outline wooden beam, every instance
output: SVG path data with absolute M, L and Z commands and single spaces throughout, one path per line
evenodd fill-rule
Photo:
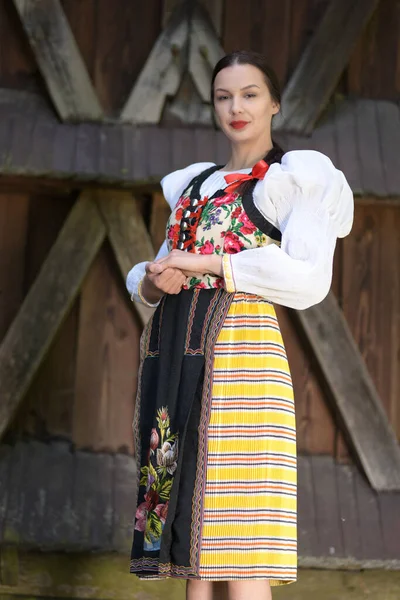
M 154 259 L 155 254 L 150 237 L 134 198 L 129 192 L 114 191 L 97 191 L 96 196 L 98 205 L 108 231 L 108 236 L 125 283 L 129 270 L 136 264 L 143 261 L 150 261 Z M 144 325 L 155 310 L 138 303 L 134 302 L 135 307 Z
M 380 491 L 400 490 L 400 449 L 374 385 L 340 308 L 332 292 L 330 292 L 326 299 L 321 303 L 304 311 L 296 311 L 295 313 L 311 345 L 332 394 L 335 406 L 345 427 L 347 434 L 373 488 Z
M 198 4 L 202 5 L 207 11 L 215 31 L 220 38 L 222 31 L 223 3 L 223 0 L 199 0 Z M 162 26 L 165 27 L 174 9 L 183 0 L 164 0 L 163 5 Z
M 98 120 L 103 117 L 102 109 L 73 35 L 59 0 L 12 0 L 20 16 L 22 23 L 55 107 L 62 121 L 77 121 Z
M 185 62 L 185 55 L 188 36 L 187 4 L 179 4 L 173 12 L 166 28 L 162 31 L 149 56 L 147 61 L 136 82 L 122 110 L 120 117 L 123 122 L 155 124 L 159 122 L 167 96 L 175 96 L 181 80 Z
M 380 0 L 331 0 L 322 21 L 304 52 L 295 71 L 285 88 L 282 99 L 282 111 L 274 121 L 274 130 L 283 129 L 303 134 L 311 132 L 316 122 L 329 100 L 341 75 L 347 64 L 356 41 L 370 18 Z
M 106 234 L 106 229 L 96 206 L 89 194 L 83 194 L 73 207 L 54 245 L 48 255 L 34 283 L 30 289 L 17 315 L 9 329 L 0 347 L 0 436 L 4 433 L 30 384 L 40 364 L 77 295 L 82 282 Z
M 207 11 L 200 5 L 196 5 L 193 14 L 191 26 L 190 41 L 189 69 L 201 98 L 205 102 L 210 103 L 210 91 L 212 72 L 215 65 L 221 57 L 225 54 L 223 49 L 214 30 Z

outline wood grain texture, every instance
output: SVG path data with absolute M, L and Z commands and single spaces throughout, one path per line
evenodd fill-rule
M 2 339 L 17 313 L 24 296 L 24 281 L 25 261 L 24 242 L 27 238 L 29 206 L 29 196 L 20 194 L 0 194 L 0 322 L 0 340 Z
M 377 392 L 343 315 L 332 293 L 329 293 L 323 302 L 304 311 L 296 311 L 298 321 L 309 340 L 331 392 L 335 408 L 343 423 L 354 448 L 373 488 L 377 490 L 400 490 L 400 449 Z
M 121 280 L 110 248 L 106 243 L 96 257 L 83 284 L 80 299 L 80 314 L 76 360 L 77 364 L 76 372 L 72 430 L 72 439 L 78 449 L 89 449 L 96 452 L 133 452 L 133 436 L 131 427 L 137 382 L 140 327 L 126 298 L 126 291 Z
M 348 61 L 355 42 L 377 6 L 378 0 L 355 0 L 350 3 L 346 0 L 337 0 L 329 4 L 323 19 L 310 41 L 284 91 L 282 98 L 282 107 L 285 117 L 277 120 L 276 127 L 301 133 L 310 133 L 323 109 L 326 105 Z
M 2 383 L 0 407 L 0 433 L 4 432 L 30 384 L 75 298 L 84 277 L 105 236 L 105 227 L 94 202 L 88 197 L 83 195 L 75 205 L 68 217 L 37 278 L 26 296 L 18 314 L 8 331 L 0 348 L 0 376 Z
M 128 98 L 125 103 L 120 114 L 120 119 L 125 122 L 154 124 L 159 122 L 164 104 L 167 96 L 174 96 L 179 86 L 184 66 L 185 59 L 184 55 L 188 34 L 188 22 L 186 16 L 187 9 L 186 4 L 177 6 L 172 14 L 167 26 L 162 32 L 153 47 L 144 66 L 139 75 Z
M 128 192 L 114 191 L 97 192 L 96 196 L 98 205 L 107 227 L 109 239 L 124 281 L 130 269 L 139 262 L 153 260 L 155 253 L 151 240 L 135 200 Z M 135 302 L 135 307 L 143 323 L 147 322 L 148 318 L 155 310 Z
M 71 437 L 72 410 L 74 402 L 75 382 L 76 339 L 79 311 L 78 303 L 74 302 L 52 343 L 51 347 L 42 362 L 30 386 L 9 427 L 9 432 L 17 437 L 23 434 L 31 434 L 43 439 L 49 436 L 60 436 Z M 68 195 L 41 195 L 31 194 L 30 201 L 27 242 L 25 246 L 24 295 L 28 292 L 35 280 L 73 205 L 73 199 Z
M 103 117 L 103 112 L 81 56 L 79 50 L 64 13 L 59 0 L 44 0 L 39 3 L 28 0 L 13 0 L 20 17 L 56 110 L 63 121 L 97 120 Z

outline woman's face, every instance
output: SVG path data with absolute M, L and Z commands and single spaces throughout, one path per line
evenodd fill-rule
M 246 64 L 242 65 L 237 64 L 223 69 L 217 74 L 214 83 L 214 104 L 216 116 L 222 130 L 232 142 L 247 142 L 265 136 L 266 132 L 270 133 L 271 120 L 273 115 L 279 111 L 279 104 L 272 99 L 263 73 L 255 66 Z

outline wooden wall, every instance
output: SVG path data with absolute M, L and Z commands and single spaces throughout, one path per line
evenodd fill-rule
M 125 287 L 109 245 L 105 243 L 93 263 L 85 280 L 80 294 L 63 324 L 44 362 L 40 368 L 7 434 L 10 439 L 23 435 L 32 435 L 44 440 L 56 437 L 71 440 L 80 448 L 109 451 L 133 452 L 133 443 L 131 427 L 137 378 L 140 325 L 126 292 Z M 2 339 L 58 233 L 73 202 L 73 197 L 54 192 L 49 193 L 23 194 L 0 191 L 0 339 Z
M 123 105 L 162 27 L 164 14 L 168 11 L 172 0 L 121 0 L 117 3 L 106 0 L 61 0 L 64 9 L 80 50 L 104 109 L 111 114 L 116 114 Z M 218 5 L 220 10 L 214 8 L 212 16 L 214 23 L 220 32 L 221 44 L 227 52 L 237 49 L 250 49 L 264 53 L 277 73 L 282 85 L 286 82 L 298 62 L 303 51 L 323 15 L 329 0 L 244 0 L 213 0 L 212 6 Z M 400 91 L 400 13 L 397 0 L 380 0 L 379 6 L 360 40 L 356 43 L 349 65 L 343 76 L 339 87 L 341 92 L 372 98 L 398 99 Z M 44 91 L 43 83 L 11 0 L 0 0 L 0 86 Z
M 90 448 L 96 450 L 133 452 L 131 427 L 137 378 L 139 339 L 141 329 L 128 297 L 110 247 L 105 243 L 95 260 L 84 282 L 81 293 L 64 323 L 17 414 L 7 435 L 12 437 L 28 434 L 44 439 L 59 437 L 72 440 L 78 448 Z M 357 203 L 353 233 L 339 242 L 336 250 L 333 288 L 374 381 L 392 425 L 400 439 L 400 264 L 400 205 L 376 202 Z M 52 193 L 34 194 L 0 193 L 0 339 L 4 335 L 73 203 L 72 196 Z M 295 387 L 299 452 L 332 455 L 343 461 L 348 460 L 348 449 L 341 433 L 313 357 L 305 341 L 299 335 L 293 312 L 282 307 L 276 307 L 287 350 Z M 155 248 L 161 243 L 169 210 L 161 194 L 156 192 L 149 212 L 150 199 L 143 199 Z

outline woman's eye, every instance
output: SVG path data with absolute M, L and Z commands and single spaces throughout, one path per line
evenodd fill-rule
M 226 96 L 218 96 L 217 99 L 219 101 L 224 100 L 228 98 L 228 96 L 224 95 Z
M 256 97 L 256 94 L 252 93 L 249 93 L 248 95 L 247 93 L 245 97 L 250 98 Z

